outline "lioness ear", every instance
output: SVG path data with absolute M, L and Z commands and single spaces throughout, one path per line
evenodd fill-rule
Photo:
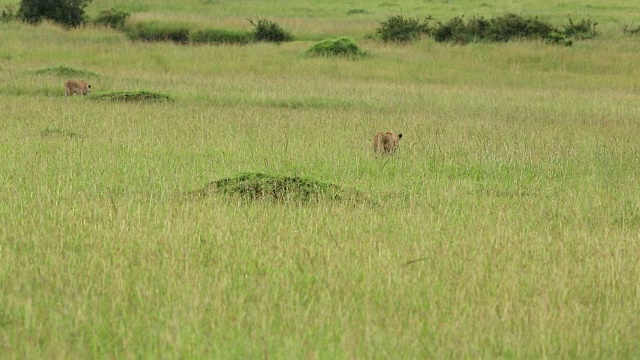
M 398 136 L 398 138 L 402 138 L 402 133 L 399 133 Z

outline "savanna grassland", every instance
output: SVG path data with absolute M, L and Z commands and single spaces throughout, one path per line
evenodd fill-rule
M 0 358 L 453 358 L 552 358 L 629 359 L 640 358 L 640 36 L 623 36 L 623 25 L 640 25 L 636 1 L 600 2 L 581 7 L 577 1 L 520 2 L 436 1 L 374 2 L 258 1 L 104 1 L 94 1 L 86 10 L 90 17 L 111 6 L 132 10 L 132 21 L 151 19 L 220 28 L 251 29 L 246 18 L 268 17 L 292 32 L 297 40 L 281 44 L 202 46 L 133 42 L 116 30 L 90 26 L 66 30 L 50 23 L 32 26 L 17 22 L 0 22 Z M 597 19 L 600 36 L 564 47 L 533 41 L 447 45 L 427 38 L 405 45 L 383 43 L 371 36 L 384 17 L 399 14 L 447 19 L 460 14 L 495 16 L 509 11 L 562 24 L 568 15 Z M 217 180 L 251 172 L 303 177 L 357 189 L 372 201 L 319 201 L 310 203 L 254 201 L 215 194 L 198 197 L 184 195 Z M 350 36 L 370 55 L 358 60 L 304 57 L 305 50 L 326 36 Z M 62 97 L 65 77 L 36 71 L 62 65 L 86 71 L 95 93 L 86 97 Z M 171 95 L 172 102 L 128 103 L 94 99 L 96 92 L 146 90 Z M 375 157 L 369 143 L 376 131 L 403 132 L 399 153 L 389 157 Z M 350 9 L 367 11 L 347 16 Z

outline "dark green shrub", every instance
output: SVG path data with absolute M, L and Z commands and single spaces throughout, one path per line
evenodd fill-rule
M 510 13 L 490 20 L 490 24 L 487 36 L 488 40 L 498 42 L 511 40 L 515 38 L 538 39 L 544 39 L 553 31 L 557 31 L 557 29 L 551 25 L 541 21 L 536 18 L 527 18 L 514 14 Z
M 270 42 L 274 42 L 279 43 L 294 40 L 291 34 L 283 29 L 276 23 L 269 20 L 263 19 L 259 19 L 255 22 L 249 18 L 248 20 L 254 27 L 253 33 L 255 40 L 260 41 Z
M 415 40 L 425 34 L 430 34 L 431 29 L 428 23 L 431 17 L 426 18 L 423 22 L 418 19 L 406 18 L 401 15 L 391 16 L 386 20 L 380 23 L 380 26 L 375 30 L 381 37 L 384 42 L 406 42 Z
M 204 29 L 202 30 L 198 30 L 191 33 L 190 38 L 191 42 L 196 43 L 221 44 L 248 44 L 254 40 L 253 34 L 251 33 L 239 31 L 234 31 L 215 29 Z
M 152 41 L 171 41 L 183 44 L 189 42 L 189 28 L 182 25 L 154 22 L 148 22 L 146 23 L 138 23 L 127 25 L 124 29 L 128 37 L 133 40 Z
M 99 14 L 93 21 L 95 24 L 102 25 L 116 29 L 123 29 L 126 21 L 130 15 L 130 13 L 126 11 L 114 9 L 102 10 Z
M 306 53 L 309 56 L 334 56 L 357 57 L 366 55 L 366 53 L 359 48 L 357 44 L 350 39 L 345 37 L 334 39 L 326 39 L 312 46 Z
M 598 35 L 596 28 L 597 23 L 588 18 L 586 19 L 581 19 L 579 23 L 574 23 L 570 16 L 566 16 L 568 17 L 569 24 L 564 26 L 564 30 L 563 32 L 566 36 L 575 38 L 580 39 L 590 39 L 594 38 Z
M 84 9 L 92 0 L 21 0 L 18 16 L 24 21 L 30 23 L 37 23 L 44 19 L 48 19 L 61 24 L 67 27 L 75 27 L 83 23 L 85 18 L 85 14 Z
M 444 23 L 438 22 L 432 33 L 434 38 L 438 42 L 450 42 L 466 44 L 479 38 L 479 35 L 470 33 L 467 29 L 464 21 L 462 17 L 455 17 Z

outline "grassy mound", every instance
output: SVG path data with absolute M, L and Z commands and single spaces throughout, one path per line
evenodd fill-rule
M 146 91 L 123 91 L 121 92 L 112 92 L 98 93 L 93 95 L 92 98 L 100 100 L 120 101 L 127 102 L 138 102 L 161 101 L 174 101 L 169 95 L 158 93 Z
M 326 39 L 314 45 L 306 51 L 307 56 L 334 56 L 357 57 L 365 56 L 366 52 L 362 51 L 354 41 L 346 37 L 342 37 L 334 39 Z
M 192 192 L 193 195 L 205 196 L 211 194 L 221 194 L 239 197 L 246 200 L 269 200 L 277 202 L 290 202 L 307 203 L 312 201 L 327 200 L 349 202 L 360 202 L 366 200 L 366 196 L 357 190 L 343 187 L 338 185 L 322 182 L 308 178 L 269 175 L 261 173 L 246 173 L 233 178 L 227 178 L 215 181 L 211 183 L 202 189 Z
M 37 75 L 51 75 L 65 77 L 94 77 L 99 75 L 90 71 L 82 70 L 70 67 L 63 65 L 55 67 L 49 67 L 37 70 L 34 73 Z

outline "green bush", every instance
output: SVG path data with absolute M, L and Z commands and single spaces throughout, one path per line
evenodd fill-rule
M 152 41 L 171 41 L 183 44 L 189 42 L 189 28 L 183 25 L 154 22 L 148 22 L 146 23 L 137 23 L 125 26 L 124 30 L 129 38 L 133 40 Z
M 357 44 L 350 39 L 345 37 L 334 39 L 326 39 L 314 45 L 306 51 L 307 56 L 333 56 L 356 57 L 367 55 L 366 53 L 359 48 Z
M 294 40 L 291 34 L 283 29 L 276 23 L 269 20 L 263 19 L 259 19 L 255 22 L 249 18 L 248 20 L 254 27 L 253 33 L 255 40 L 260 41 L 270 42 L 274 42 L 279 43 Z
M 202 30 L 198 30 L 191 33 L 190 38 L 191 42 L 196 43 L 221 44 L 247 44 L 255 40 L 252 33 L 237 31 L 233 31 L 217 29 L 204 29 Z
M 30 23 L 37 23 L 44 19 L 48 19 L 68 27 L 75 27 L 83 23 L 85 19 L 85 14 L 84 9 L 92 0 L 21 0 L 18 16 L 24 21 Z
M 427 35 L 431 33 L 431 29 L 428 23 L 431 17 L 426 18 L 423 22 L 418 19 L 406 18 L 401 15 L 389 17 L 386 21 L 380 22 L 380 26 L 375 30 L 381 37 L 384 42 L 406 42 L 415 40 L 421 36 L 427 34 Z
M 568 17 L 569 24 L 564 26 L 564 30 L 563 32 L 566 36 L 571 37 L 578 39 L 590 39 L 594 38 L 598 35 L 596 28 L 597 22 L 595 22 L 590 19 L 581 19 L 581 21 L 575 24 L 569 15 Z
M 114 9 L 102 10 L 99 14 L 93 21 L 95 24 L 102 25 L 116 29 L 123 29 L 126 21 L 130 15 L 130 13 L 126 11 Z

